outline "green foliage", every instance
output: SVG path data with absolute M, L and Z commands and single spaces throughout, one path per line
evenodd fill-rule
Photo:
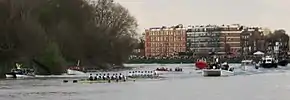
M 65 62 L 65 60 L 60 52 L 58 45 L 54 42 L 50 42 L 47 46 L 45 50 L 41 56 L 36 59 L 40 60 L 38 61 L 45 65 L 49 68 L 50 72 L 58 74 L 62 73 L 64 68 Z
M 0 13 L 0 59 L 4 62 L 15 62 L 20 59 L 25 59 L 24 61 L 37 63 L 37 66 L 47 67 L 47 73 L 59 73 L 64 71 L 66 65 L 66 61 L 74 61 L 81 60 L 81 66 L 92 66 L 96 67 L 100 65 L 116 64 L 121 65 L 131 53 L 135 45 L 136 40 L 134 37 L 136 34 L 137 23 L 134 17 L 130 15 L 127 9 L 126 9 L 119 4 L 115 3 L 111 0 L 93 0 L 96 2 L 92 2 L 87 0 L 2 0 L 0 3 L 0 11 L 4 13 Z

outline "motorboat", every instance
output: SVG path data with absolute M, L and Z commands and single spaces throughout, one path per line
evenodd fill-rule
M 233 67 L 229 67 L 229 66 L 226 62 L 222 64 L 220 64 L 216 63 L 211 65 L 206 69 L 202 69 L 202 75 L 205 76 L 219 76 L 217 77 L 222 76 L 230 76 L 234 75 L 234 69 Z
M 66 69 L 68 70 L 66 70 L 68 75 L 82 75 L 86 74 L 86 71 L 84 67 L 80 67 L 80 60 L 78 60 L 76 66 L 70 67 Z
M 67 74 L 70 75 L 84 75 L 86 73 L 84 68 L 82 68 L 77 66 L 75 67 L 69 67 L 67 70 Z
M 35 73 L 34 69 L 28 68 L 21 68 L 22 65 L 17 63 L 16 64 L 16 68 L 11 69 L 11 71 L 10 72 L 5 74 L 6 78 L 34 78 L 35 77 Z
M 169 69 L 167 68 L 161 67 L 163 68 L 158 68 L 155 70 L 155 74 L 156 73 L 160 75 L 163 74 L 168 74 L 181 73 L 183 72 L 183 69 L 179 67 L 176 67 L 174 70 L 170 68 Z
M 262 58 L 260 62 L 259 60 L 259 67 L 266 68 L 277 68 L 278 66 L 278 60 L 277 60 L 274 58 L 270 56 L 266 56 Z
M 234 75 L 234 71 L 225 70 L 219 69 L 203 69 L 202 71 L 202 75 L 205 76 L 230 76 Z
M 288 61 L 287 59 L 282 59 L 278 61 L 278 65 L 283 66 L 287 66 L 289 62 Z
M 257 67 L 256 64 L 253 60 L 242 60 L 241 62 L 241 66 L 240 67 L 243 71 L 247 71 L 251 70 L 258 69 L 258 65 Z

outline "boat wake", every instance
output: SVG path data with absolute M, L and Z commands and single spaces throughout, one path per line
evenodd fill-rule
M 254 70 L 245 71 L 241 70 L 236 70 L 235 75 L 253 75 L 260 74 L 275 73 L 282 73 L 289 72 L 290 68 L 286 67 L 282 67 L 280 66 L 277 68 L 261 68 Z

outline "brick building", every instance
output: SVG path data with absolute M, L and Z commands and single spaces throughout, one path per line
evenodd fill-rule
M 176 25 L 178 26 L 168 27 L 159 27 L 147 29 L 145 31 L 145 56 L 171 56 L 176 54 L 179 52 L 185 52 L 186 50 L 186 29 L 181 25 Z
M 241 40 L 240 38 L 243 31 L 244 26 L 242 26 L 238 24 L 234 24 L 230 25 L 223 25 L 219 27 L 220 33 L 219 37 L 220 41 L 219 43 L 220 47 L 220 52 L 222 52 L 238 54 L 241 48 L 241 43 L 240 45 Z

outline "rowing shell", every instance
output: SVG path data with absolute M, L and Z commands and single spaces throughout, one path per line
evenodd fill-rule
M 79 80 L 80 83 L 107 83 L 118 82 L 122 82 L 131 81 L 129 80 L 117 80 L 119 81 L 113 80 L 92 80 L 94 81 L 88 80 Z

